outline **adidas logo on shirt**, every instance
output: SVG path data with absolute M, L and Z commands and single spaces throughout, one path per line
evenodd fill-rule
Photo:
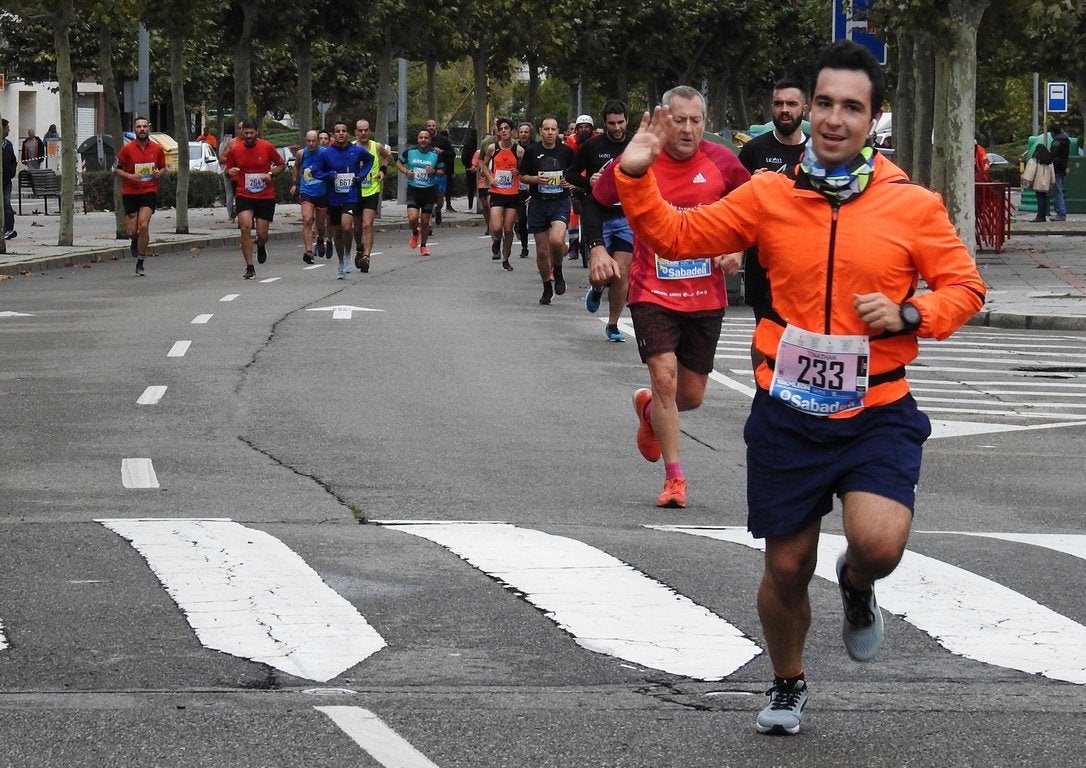
M 694 184 L 701 184 L 708 183 L 706 179 L 701 172 L 698 172 L 691 182 Z

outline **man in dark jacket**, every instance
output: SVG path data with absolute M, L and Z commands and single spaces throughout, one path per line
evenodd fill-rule
M 1067 212 L 1063 190 L 1065 177 L 1068 171 L 1070 144 L 1070 138 L 1058 123 L 1053 123 L 1049 126 L 1052 138 L 1050 148 L 1053 160 L 1053 166 L 1055 173 L 1055 183 L 1051 191 L 1053 221 L 1065 221 Z
M 4 204 L 4 238 L 10 240 L 17 236 L 15 228 L 15 212 L 11 204 L 12 182 L 16 175 L 18 162 L 13 145 L 8 138 L 10 131 L 9 120 L 2 119 L 2 189 Z

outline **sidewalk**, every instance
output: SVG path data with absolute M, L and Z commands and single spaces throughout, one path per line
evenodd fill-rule
M 989 288 L 986 306 L 970 323 L 997 327 L 1086 331 L 1086 214 L 1073 215 L 1063 222 L 1031 223 L 1032 214 L 1015 211 L 1010 238 L 999 254 L 987 250 L 977 254 L 978 267 Z M 57 247 L 59 215 L 44 216 L 40 203 L 28 205 L 24 200 L 25 215 L 16 218 L 17 238 L 6 242 L 8 253 L 0 256 L 0 274 L 16 277 L 89 262 L 126 258 L 129 254 L 128 240 L 115 238 L 115 218 L 111 212 L 75 213 L 73 247 Z M 221 207 L 189 210 L 189 235 L 175 235 L 175 210 L 157 210 L 151 222 L 152 251 L 161 254 L 188 252 L 194 249 L 237 245 L 237 229 Z M 271 239 L 300 243 L 301 217 L 298 204 L 279 204 L 271 230 Z M 386 200 L 376 226 L 379 231 L 406 229 L 406 207 Z M 464 212 L 465 198 L 454 199 L 455 213 L 444 212 L 444 226 L 481 226 L 481 215 Z

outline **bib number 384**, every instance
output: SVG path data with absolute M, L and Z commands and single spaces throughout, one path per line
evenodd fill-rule
M 782 336 L 777 352 L 770 394 L 791 407 L 812 415 L 827 416 L 861 408 L 868 385 L 869 342 L 867 336 L 852 336 L 817 334 L 789 325 Z

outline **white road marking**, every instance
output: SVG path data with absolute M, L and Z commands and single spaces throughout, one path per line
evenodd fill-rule
M 280 277 L 270 277 L 272 278 L 268 278 L 258 281 L 261 283 L 271 283 L 277 281 L 281 279 Z
M 183 340 L 175 342 L 167 353 L 167 357 L 184 357 L 192 343 L 191 340 Z
M 332 319 L 351 319 L 353 312 L 382 312 L 385 310 L 347 305 L 334 305 L 336 306 L 309 308 L 306 311 L 332 312 Z
M 5 636 L 3 632 L 3 623 L 0 619 L 0 650 L 3 650 L 9 647 Z
M 949 533 L 957 535 L 997 539 L 1011 542 L 1022 543 L 1048 549 L 1070 555 L 1079 559 L 1086 560 L 1086 535 L 1078 534 L 1036 534 L 1014 533 L 977 532 L 947 531 L 934 533 Z
M 206 647 L 273 667 L 294 676 L 323 682 L 335 677 L 384 647 L 386 643 L 349 602 L 331 589 L 303 559 L 273 536 L 225 519 L 105 519 L 97 521 L 130 541 L 148 563 Z
M 1086 627 L 1008 588 L 958 567 L 907 550 L 894 573 L 879 582 L 876 591 L 880 607 L 902 618 L 928 634 L 942 646 L 953 653 L 985 663 L 1078 684 L 1086 684 Z M 703 528 L 676 526 L 647 526 L 653 529 L 686 533 L 739 544 L 764 552 L 764 541 L 754 539 L 743 527 Z M 821 534 L 819 542 L 816 575 L 836 584 L 835 562 L 847 545 L 843 536 Z
M 325 266 L 325 263 L 314 263 L 314 264 L 303 267 L 303 271 L 317 269 Z
M 122 483 L 124 488 L 158 488 L 159 484 L 151 458 L 124 458 L 121 465 Z
M 386 768 L 438 768 L 435 764 L 390 728 L 373 713 L 363 708 L 350 706 L 319 706 L 314 709 L 325 714 L 356 743 L 376 761 Z
M 0 311 L 0 317 L 29 317 L 34 316 L 33 314 L 17 312 L 15 311 Z
M 167 386 L 163 385 L 153 385 L 146 388 L 137 401 L 137 405 L 148 405 L 157 404 L 164 395 L 167 390 Z
M 411 523 L 376 522 L 440 544 L 492 577 L 502 581 L 534 605 L 585 649 L 615 657 L 646 667 L 702 680 L 719 680 L 736 671 L 762 652 L 760 648 L 724 619 L 605 552 L 578 541 L 504 523 L 429 522 Z
M 193 318 L 190 324 L 204 324 L 208 323 L 213 316 L 212 314 L 200 314 Z
M 239 294 L 227 294 L 220 299 L 220 302 L 229 302 L 234 300 L 238 298 Z

